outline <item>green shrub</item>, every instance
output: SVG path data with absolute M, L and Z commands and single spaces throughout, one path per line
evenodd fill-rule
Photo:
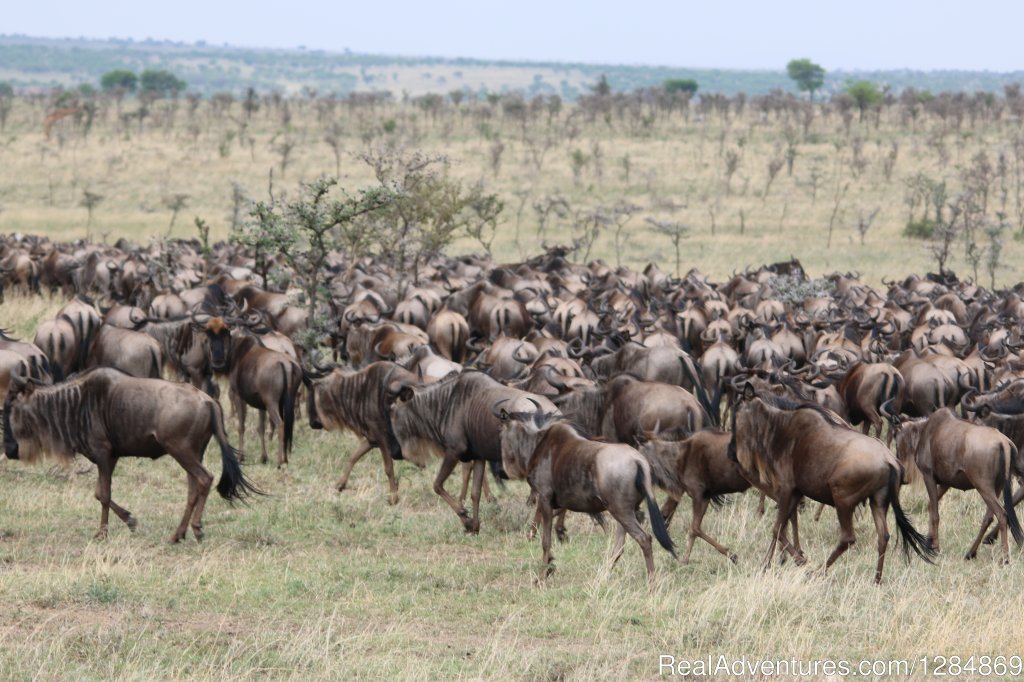
M 920 219 L 908 222 L 903 231 L 904 237 L 919 239 L 929 239 L 934 235 L 935 227 L 935 221 L 925 216 Z

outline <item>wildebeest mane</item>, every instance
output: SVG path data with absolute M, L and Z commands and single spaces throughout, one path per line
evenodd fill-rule
M 756 397 L 766 404 L 781 411 L 791 412 L 803 409 L 811 410 L 817 413 L 830 425 L 843 427 L 847 426 L 835 414 L 818 404 L 810 401 L 795 401 L 769 393 L 761 392 Z

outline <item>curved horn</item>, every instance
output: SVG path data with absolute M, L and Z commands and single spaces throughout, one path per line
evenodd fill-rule
M 528 365 L 533 362 L 533 358 L 529 357 L 524 358 L 520 355 L 520 351 L 525 345 L 524 343 L 520 343 L 515 349 L 512 354 L 512 358 L 517 362 Z
M 544 374 L 544 377 L 548 384 L 562 392 L 571 389 L 565 382 L 557 378 L 559 373 L 556 373 L 551 365 L 545 365 L 543 370 Z

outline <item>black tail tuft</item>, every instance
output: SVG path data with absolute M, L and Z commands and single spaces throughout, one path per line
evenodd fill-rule
M 653 532 L 660 545 L 676 558 L 674 545 L 668 533 L 667 526 L 651 490 L 645 482 L 644 469 L 638 463 L 635 481 L 636 488 L 644 495 L 647 505 Z
M 1016 448 L 1010 446 L 1010 452 L 1004 446 L 1003 453 L 1005 458 L 1003 470 L 1006 474 L 1003 487 L 1003 494 L 1004 508 L 1007 518 L 1008 527 L 1017 545 L 1021 547 L 1024 542 L 1024 532 L 1022 529 L 1013 504 L 1012 485 L 1012 476 L 1013 468 L 1012 464 L 1014 457 Z
M 214 434 L 220 447 L 222 456 L 222 474 L 217 486 L 218 493 L 227 501 L 242 500 L 250 494 L 264 495 L 265 494 L 246 479 L 242 472 L 238 458 L 239 452 L 229 444 L 224 431 L 222 414 L 218 403 L 211 403 Z
M 280 401 L 279 407 L 284 424 L 284 445 L 286 454 L 290 454 L 292 447 L 295 416 L 295 396 L 296 392 L 291 389 L 292 384 L 289 380 L 289 369 L 287 365 L 282 365 L 284 376 L 283 387 L 284 391 Z
M 928 563 L 934 563 L 931 559 L 937 555 L 931 544 L 931 540 L 916 530 L 903 511 L 899 499 L 899 484 L 901 473 L 898 467 L 891 465 L 888 485 L 890 501 L 893 509 L 897 525 L 897 529 L 905 555 L 909 559 L 911 549 Z

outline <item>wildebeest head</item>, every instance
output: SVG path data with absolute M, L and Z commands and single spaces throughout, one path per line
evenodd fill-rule
M 541 405 L 531 398 L 526 398 L 536 409 L 532 411 L 510 411 L 509 400 L 498 401 L 492 408 L 493 413 L 501 423 L 501 432 L 500 436 L 502 459 L 502 467 L 509 478 L 516 479 L 526 479 L 529 462 L 541 438 L 552 419 L 552 415 L 546 414 Z
M 210 366 L 216 372 L 224 372 L 228 370 L 231 344 L 231 331 L 225 318 L 221 317 L 193 312 L 192 316 L 193 330 L 205 334 L 208 341 Z
M 11 375 L 11 383 L 3 407 L 3 432 L 4 452 L 7 459 L 16 460 L 21 458 L 20 441 L 26 441 L 27 448 L 33 453 L 39 449 L 32 438 L 33 434 L 39 435 L 41 430 L 31 428 L 31 423 L 25 424 L 24 413 L 25 403 L 34 391 L 35 384 L 30 380 L 16 373 Z

